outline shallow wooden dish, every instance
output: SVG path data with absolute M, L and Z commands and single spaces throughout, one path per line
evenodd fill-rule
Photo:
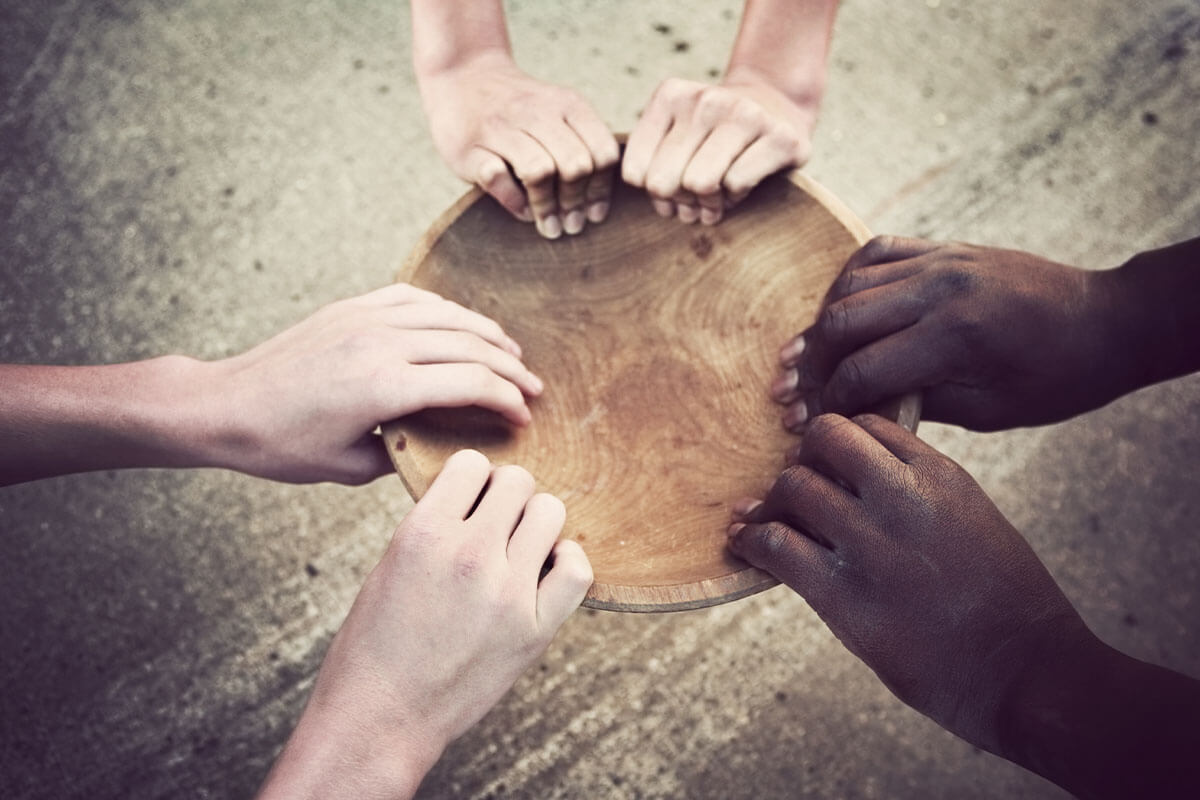
M 780 345 L 814 320 L 824 293 L 850 254 L 870 235 L 863 224 L 823 188 L 799 172 L 767 180 L 717 227 L 691 226 L 656 216 L 644 194 L 619 184 L 608 220 L 576 236 L 547 242 L 475 189 L 445 212 L 415 247 L 397 277 L 462 303 L 497 320 L 523 347 L 526 363 L 546 381 L 547 391 L 532 406 L 534 422 L 517 431 L 489 412 L 473 409 L 426 411 L 383 426 L 389 452 L 410 494 L 419 499 L 452 451 L 477 447 L 496 463 L 520 463 L 568 506 L 565 535 L 580 541 L 592 563 L 596 579 L 584 605 L 623 612 L 695 609 L 744 597 L 774 585 L 774 579 L 728 554 L 725 544 L 731 503 L 742 496 L 763 496 L 784 465 L 784 453 L 797 439 L 780 426 L 781 408 L 768 398 Z M 920 403 L 914 395 L 879 411 L 915 428 Z

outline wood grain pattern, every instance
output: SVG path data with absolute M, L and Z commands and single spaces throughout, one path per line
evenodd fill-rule
M 584 605 L 621 611 L 659 611 L 697 608 L 737 599 L 775 585 L 774 579 L 731 556 L 724 545 L 730 504 L 741 496 L 762 496 L 782 469 L 784 453 L 797 439 L 780 427 L 780 408 L 767 396 L 781 344 L 813 320 L 825 291 L 849 255 L 870 235 L 863 224 L 822 188 L 801 173 L 766 180 L 726 221 L 711 229 L 659 218 L 641 193 L 620 185 L 609 220 L 577 236 L 546 242 L 475 189 L 446 212 L 413 250 L 397 278 L 434 291 L 496 319 L 523 347 L 527 364 L 547 382 L 547 392 L 533 404 L 534 423 L 518 431 L 480 409 L 430 410 L 384 426 L 388 450 L 408 490 L 419 499 L 448 455 L 464 446 L 480 449 L 496 463 L 518 463 L 532 471 L 541 489 L 561 496 L 569 510 L 565 534 L 579 541 L 592 561 L 596 580 Z M 918 398 L 911 397 L 880 411 L 914 429 L 919 411 Z

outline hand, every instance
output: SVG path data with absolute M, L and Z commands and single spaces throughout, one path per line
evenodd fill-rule
M 620 155 L 615 138 L 589 104 L 574 91 L 535 80 L 519 69 L 507 53 L 490 51 L 423 78 L 421 85 L 433 138 L 439 153 L 458 176 L 481 187 L 520 221 L 534 221 L 540 234 L 549 239 L 582 232 L 587 221 L 602 223 L 609 211 L 614 169 Z
M 783 371 L 771 389 L 776 400 L 789 405 L 783 423 L 794 431 L 821 412 L 856 413 L 890 397 L 914 391 L 924 391 L 923 417 L 983 431 L 1055 422 L 1105 404 L 1130 387 L 1118 366 L 1135 357 L 1132 339 L 1118 335 L 1112 322 L 1117 299 L 1111 272 L 1092 272 L 1058 264 L 1024 252 L 878 236 L 852 256 L 830 289 L 817 322 L 782 349 Z
M 239 356 L 206 366 L 213 372 L 196 390 L 210 389 L 211 402 L 220 408 L 216 428 L 235 432 L 222 437 L 212 462 L 252 474 L 289 482 L 333 481 L 357 485 L 392 471 L 385 451 L 374 429 L 381 423 L 430 407 L 480 406 L 498 412 L 515 425 L 528 424 L 531 415 L 524 398 L 538 396 L 543 383 L 522 364 L 519 347 L 494 321 L 431 293 L 401 283 L 324 307 L 299 324 Z
M 780 476 L 763 503 L 742 502 L 730 531 L 732 552 L 775 576 L 802 595 L 848 649 L 868 664 L 898 698 L 968 741 L 1002 755 L 1000 737 L 1006 702 L 1021 679 L 1055 659 L 1084 664 L 1100 646 L 1029 546 L 964 470 L 894 423 L 873 415 L 848 420 L 827 414 L 814 420 L 804 435 L 795 463 Z
M 412 793 L 448 743 L 474 725 L 544 651 L 557 630 L 583 599 L 592 581 L 591 567 L 577 542 L 557 540 L 566 516 L 562 503 L 551 495 L 534 493 L 534 479 L 517 466 L 491 467 L 486 457 L 476 451 L 462 451 L 451 457 L 428 491 L 399 526 L 383 559 L 368 577 L 322 665 L 309 704 L 264 789 L 263 797 L 399 796 Z M 548 558 L 553 560 L 544 577 L 538 577 Z
M 682 222 L 712 225 L 720 221 L 726 210 L 741 201 L 762 179 L 782 169 L 803 165 L 809 158 L 811 132 L 816 116 L 815 106 L 800 106 L 764 81 L 732 76 L 719 86 L 672 78 L 659 85 L 629 138 L 621 166 L 624 182 L 646 189 L 657 212 L 664 217 L 677 216 Z

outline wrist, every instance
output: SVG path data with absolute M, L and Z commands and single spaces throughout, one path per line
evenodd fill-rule
M 1121 352 L 1127 352 L 1126 392 L 1193 372 L 1200 369 L 1200 352 L 1193 344 L 1200 335 L 1200 320 L 1194 312 L 1200 301 L 1200 238 L 1156 250 L 1139 253 L 1116 269 L 1098 274 L 1106 276 L 1111 287 L 1111 326 L 1121 340 L 1113 344 Z
M 360 725 L 314 708 L 311 701 L 260 790 L 259 800 L 311 798 L 350 798 L 366 800 L 389 800 L 414 797 L 425 775 L 440 757 L 441 748 L 421 748 L 380 735 L 369 725 Z

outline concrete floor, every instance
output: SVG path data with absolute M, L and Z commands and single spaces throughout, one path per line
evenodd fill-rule
M 388 283 L 405 252 L 462 187 L 437 159 L 425 131 L 411 74 L 407 10 L 399 1 L 7 0 L 0 11 L 0 360 L 36 363 L 108 363 L 177 351 L 211 359 L 244 350 L 329 301 Z M 283 486 L 219 471 L 144 471 L 74 476 L 0 490 L 0 796 L 11 798 L 247 797 L 256 788 L 299 712 L 328 641 L 409 500 L 395 478 L 360 489 Z M 1057 3 L 846 0 L 838 21 L 827 101 L 809 171 L 863 216 L 872 229 L 1024 247 L 1070 263 L 1108 268 L 1138 250 L 1200 234 L 1200 8 L 1195 3 L 1080 0 Z M 1061 797 L 1056 787 L 962 743 L 899 703 L 839 645 L 798 597 L 781 588 L 726 607 L 669 616 L 576 613 L 545 657 L 482 724 L 450 748 L 421 790 L 425 797 Z M 1200 677 L 1200 377 L 1148 389 L 1067 425 L 984 436 L 927 424 L 921 434 L 965 464 L 1030 540 L 1096 631 L 1118 648 Z M 615 129 L 627 129 L 658 80 L 671 74 L 703 79 L 723 67 L 740 9 L 735 0 L 695 3 L 510 2 L 517 57 L 532 73 L 578 87 Z

